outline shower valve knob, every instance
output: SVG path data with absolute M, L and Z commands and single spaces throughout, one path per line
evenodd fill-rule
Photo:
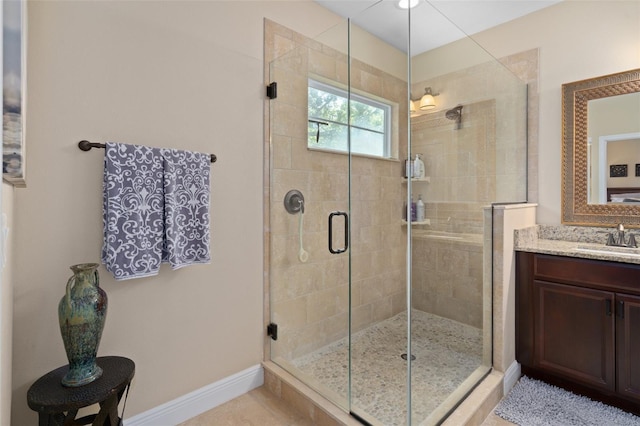
M 284 206 L 287 212 L 291 214 L 304 213 L 304 197 L 299 190 L 294 189 L 289 191 L 288 191 L 284 198 Z

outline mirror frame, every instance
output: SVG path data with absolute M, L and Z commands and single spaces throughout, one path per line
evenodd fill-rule
M 627 226 L 640 227 L 640 205 L 616 203 L 598 204 L 588 204 L 587 184 L 588 178 L 588 150 L 587 105 L 589 100 L 631 93 L 640 92 L 640 68 L 629 71 L 568 83 L 562 85 L 562 110 L 563 132 L 562 157 L 562 223 L 583 226 L 614 226 L 621 223 Z

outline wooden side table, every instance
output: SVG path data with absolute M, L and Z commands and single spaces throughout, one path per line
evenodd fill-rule
M 118 404 L 125 391 L 133 378 L 135 370 L 135 363 L 128 358 L 115 356 L 97 357 L 97 363 L 103 370 L 102 376 L 90 383 L 77 387 L 66 387 L 61 384 L 62 379 L 69 369 L 68 365 L 56 369 L 39 378 L 29 389 L 27 393 L 28 406 L 39 414 L 39 426 L 83 425 L 90 424 L 98 426 L 110 425 L 117 426 L 120 421 L 118 413 Z M 98 413 L 75 419 L 78 409 L 99 403 L 100 408 Z

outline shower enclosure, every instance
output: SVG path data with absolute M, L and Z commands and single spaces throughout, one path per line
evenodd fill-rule
M 413 52 L 418 17 L 444 18 L 430 3 L 421 3 L 422 13 L 396 8 L 393 2 L 379 2 L 312 40 L 267 20 L 265 30 L 266 79 L 277 84 L 268 103 L 268 215 L 265 233 L 268 243 L 267 281 L 269 314 L 270 359 L 365 424 L 398 425 L 439 424 L 492 369 L 492 329 L 492 204 L 526 201 L 526 85 L 446 19 L 456 41 L 432 50 Z M 400 14 L 399 41 L 382 40 L 368 29 L 382 7 L 388 8 L 382 15 Z M 412 178 L 406 162 L 420 153 L 427 171 L 424 177 Z M 412 111 L 427 87 L 432 90 L 436 105 L 433 109 Z M 416 221 L 413 205 L 420 197 L 424 203 L 424 220 Z

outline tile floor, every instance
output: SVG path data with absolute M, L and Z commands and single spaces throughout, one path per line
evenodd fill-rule
M 278 426 L 313 426 L 312 422 L 297 412 L 270 392 L 266 387 L 262 386 L 185 422 L 179 426 Z
M 412 352 L 415 358 L 412 364 L 412 418 L 420 422 L 434 412 L 438 407 L 451 405 L 450 396 L 462 392 L 457 389 L 477 370 L 482 370 L 482 331 L 474 327 L 414 309 L 412 313 Z M 354 334 L 351 340 L 352 397 L 354 409 L 358 414 L 376 419 L 386 426 L 406 426 L 406 401 L 407 363 L 401 356 L 407 349 L 406 329 L 407 315 L 403 312 Z M 348 393 L 348 373 L 349 341 L 345 338 L 311 354 L 291 361 L 295 369 L 303 373 L 311 387 L 325 389 L 319 393 L 327 394 L 329 389 L 345 400 Z
M 247 426 L 310 426 L 314 424 L 272 394 L 263 386 L 215 408 L 183 423 L 179 426 L 236 426 L 240 425 Z M 504 420 L 492 413 L 480 426 L 513 426 L 511 422 Z

